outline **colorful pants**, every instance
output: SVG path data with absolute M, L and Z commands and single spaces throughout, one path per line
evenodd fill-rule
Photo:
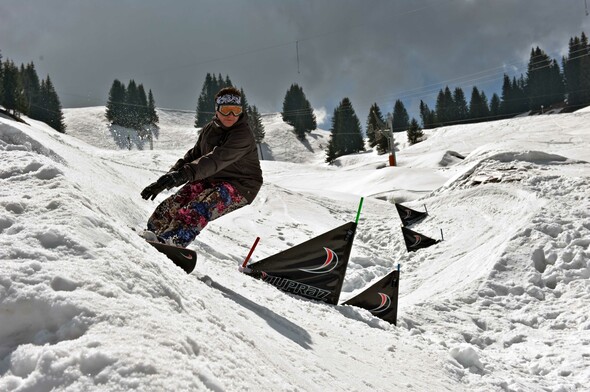
M 171 237 L 178 246 L 186 247 L 209 222 L 246 205 L 248 201 L 228 182 L 211 183 L 198 181 L 185 184 L 178 192 L 161 202 L 148 220 L 147 228 L 165 240 Z

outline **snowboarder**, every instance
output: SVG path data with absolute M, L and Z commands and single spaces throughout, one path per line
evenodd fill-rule
M 263 183 L 263 179 L 254 136 L 248 124 L 247 114 L 243 112 L 240 91 L 232 87 L 221 89 L 215 96 L 215 117 L 202 128 L 196 143 L 168 172 L 141 192 L 143 199 L 153 199 L 163 190 L 184 185 L 174 194 L 159 204 L 147 222 L 147 229 L 141 234 L 147 241 L 159 241 L 173 246 L 185 247 L 194 240 L 209 222 L 253 202 Z

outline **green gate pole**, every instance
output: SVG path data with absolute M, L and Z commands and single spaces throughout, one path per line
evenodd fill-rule
M 355 223 L 356 224 L 358 225 L 358 222 L 359 220 L 362 207 L 364 198 L 362 197 L 361 196 L 360 203 L 358 209 L 356 218 Z

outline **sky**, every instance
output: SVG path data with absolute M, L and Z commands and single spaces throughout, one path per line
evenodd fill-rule
M 531 48 L 538 45 L 556 60 L 566 54 L 569 38 L 590 32 L 590 17 L 585 16 L 585 0 L 484 1 L 464 0 L 370 0 L 282 1 L 260 0 L 249 1 L 229 0 L 214 1 L 96 0 L 1 0 L 0 5 L 0 52 L 18 64 L 33 61 L 41 77 L 51 76 L 64 108 L 105 105 L 113 79 L 127 83 L 131 78 L 152 90 L 159 107 L 194 111 L 206 73 L 229 75 L 234 84 L 245 89 L 249 102 L 264 112 L 280 111 L 285 93 L 293 82 L 301 85 L 312 107 L 331 113 L 344 97 L 349 97 L 363 125 L 370 106 L 377 102 L 384 113 L 392 111 L 395 100 L 400 99 L 414 117 L 421 99 L 433 106 L 438 91 L 446 86 L 463 88 L 468 98 L 474 84 L 490 98 L 495 91 L 499 94 L 503 73 L 518 77 L 525 72 Z
M 325 164 L 325 145 L 330 132 L 316 129 L 301 143 L 279 114 L 263 116 L 265 160 L 261 162 L 265 183 L 253 203 L 210 223 L 189 247 L 198 253 L 197 267 L 189 276 L 137 235 L 154 208 L 170 194 L 166 190 L 153 201 L 141 200 L 139 191 L 169 168 L 195 141 L 192 113 L 160 110 L 160 128 L 151 146 L 126 129 L 108 125 L 102 107 L 64 109 L 68 134 L 59 134 L 43 123 L 23 117 L 27 124 L 0 117 L 0 390 L 10 392 L 45 391 L 301 391 L 366 392 L 383 391 L 570 392 L 587 390 L 590 382 L 590 108 L 564 115 L 542 115 L 426 130 L 426 140 L 410 147 L 400 135 L 396 167 L 387 167 L 387 156 L 370 151 L 338 158 L 334 166 Z M 250 260 L 254 263 L 355 220 L 360 198 L 364 199 L 338 305 L 329 305 L 285 293 L 237 271 L 257 236 L 261 238 Z M 400 265 L 397 327 L 366 310 L 342 304 Z M 407 252 L 393 200 L 429 215 L 410 229 L 442 241 L 418 252 Z M 131 149 L 120 143 L 133 135 Z

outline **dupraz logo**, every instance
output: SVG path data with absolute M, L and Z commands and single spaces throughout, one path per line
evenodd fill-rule
M 420 235 L 414 234 L 414 238 L 415 242 L 414 243 L 410 245 L 410 247 L 414 247 L 418 246 L 421 242 L 422 241 L 422 237 Z
M 412 210 L 404 208 L 404 211 L 406 215 L 405 216 L 406 219 L 410 218 L 412 214 Z
M 334 270 L 337 266 L 339 261 L 338 256 L 334 251 L 328 248 L 324 247 L 324 249 L 326 252 L 326 259 L 323 264 L 317 267 L 305 269 L 306 268 L 301 268 L 298 270 L 305 272 L 313 274 L 323 274 L 328 273 Z
M 392 302 L 391 298 L 386 294 L 379 292 L 378 294 L 380 298 L 380 304 L 376 307 L 373 309 L 368 310 L 373 313 L 380 313 L 386 311 L 391 306 Z

